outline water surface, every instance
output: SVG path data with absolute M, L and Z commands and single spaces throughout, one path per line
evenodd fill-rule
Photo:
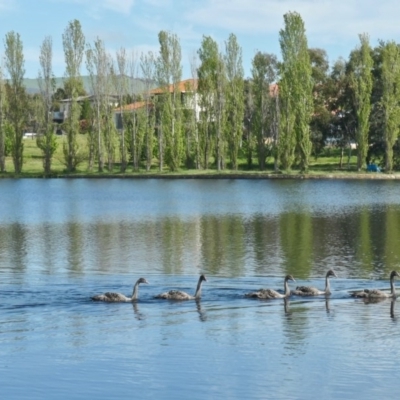
M 363 287 L 388 288 L 389 271 L 399 269 L 400 188 L 396 182 L 355 181 L 167 180 L 63 180 L 1 180 L 0 188 L 0 397 L 9 399 L 92 398 L 106 399 L 133 395 L 138 398 L 269 398 L 285 399 L 322 398 L 380 398 L 397 392 L 400 341 L 398 304 L 389 300 L 373 304 L 350 298 L 348 291 Z M 340 278 L 331 281 L 333 292 L 329 299 L 322 297 L 307 299 L 293 297 L 288 301 L 261 301 L 244 298 L 246 292 L 264 287 L 282 290 L 284 274 L 293 273 L 297 283 L 324 287 L 323 275 L 333 267 Z M 141 285 L 139 303 L 109 304 L 91 302 L 90 295 L 114 290 L 130 296 L 133 283 L 140 276 L 146 276 L 151 285 Z M 156 294 L 175 287 L 193 294 L 199 273 L 207 274 L 202 300 L 177 303 L 152 299 Z

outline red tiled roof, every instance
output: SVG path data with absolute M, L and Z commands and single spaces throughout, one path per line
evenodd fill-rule
M 188 79 L 182 81 L 178 83 L 178 89 L 177 87 L 178 92 L 183 93 L 192 91 L 197 89 L 198 85 L 198 79 Z M 129 104 L 122 107 L 122 111 L 132 111 L 143 108 L 147 105 L 145 101 L 140 101 L 133 103 Z M 278 95 L 279 89 L 278 84 L 275 83 L 270 85 L 270 96 L 274 97 Z M 167 92 L 162 88 L 157 88 L 150 91 L 150 95 L 153 94 L 159 94 Z M 167 89 L 171 94 L 173 91 L 173 85 L 169 85 Z M 115 109 L 117 112 L 120 111 L 120 107 Z M 154 106 L 150 102 L 150 107 Z
M 124 106 L 122 107 L 122 111 L 132 111 L 140 109 L 146 107 L 146 104 L 148 104 L 144 101 L 138 101 Z M 114 110 L 117 111 L 121 111 L 121 107 L 118 107 Z M 153 103 L 149 103 L 150 108 L 152 104 Z
M 192 91 L 197 89 L 198 79 L 188 79 L 182 81 L 178 83 L 177 88 L 178 92 L 183 93 Z M 142 108 L 146 106 L 146 101 L 140 101 L 126 105 L 122 107 L 122 111 L 133 111 Z M 152 95 L 164 93 L 168 90 L 171 94 L 174 89 L 173 85 L 168 85 L 167 89 L 163 88 L 157 88 L 150 91 L 149 94 Z M 120 111 L 119 107 L 114 110 L 116 111 Z M 150 104 L 151 108 L 153 105 L 151 102 Z
M 197 89 L 198 80 L 196 79 L 187 79 L 178 83 L 177 87 L 177 91 L 181 93 L 188 92 L 192 91 Z M 150 91 L 150 94 L 159 94 L 163 93 L 168 92 L 172 93 L 174 90 L 174 85 L 172 84 L 165 88 L 156 88 Z

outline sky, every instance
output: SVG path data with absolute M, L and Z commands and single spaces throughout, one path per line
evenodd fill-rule
M 180 40 L 182 52 L 183 78 L 191 78 L 190 61 L 200 47 L 203 36 L 212 36 L 223 52 L 225 43 L 231 33 L 235 34 L 243 52 L 243 64 L 246 78 L 251 75 L 251 61 L 257 51 L 272 53 L 280 58 L 279 31 L 284 28 L 283 15 L 290 11 L 297 11 L 304 20 L 309 47 L 325 48 L 331 64 L 340 57 L 347 59 L 350 53 L 359 43 L 358 34 L 369 33 L 371 46 L 377 46 L 380 40 L 393 40 L 400 42 L 399 6 L 396 0 L 203 0 L 0 0 L 0 35 L 2 39 L 0 54 L 4 55 L 4 37 L 11 30 L 20 35 L 24 50 L 26 78 L 37 78 L 40 66 L 39 62 L 40 46 L 46 36 L 51 36 L 53 43 L 53 72 L 58 78 L 65 75 L 65 66 L 62 36 L 69 22 L 75 19 L 80 21 L 87 43 L 92 44 L 98 37 L 104 41 L 107 49 L 113 55 L 121 48 L 139 55 L 151 51 L 158 53 L 158 31 L 165 30 L 176 34 Z M 80 73 L 86 74 L 84 63 Z

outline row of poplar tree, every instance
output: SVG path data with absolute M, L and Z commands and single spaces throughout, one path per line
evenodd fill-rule
M 280 33 L 281 62 L 275 55 L 258 51 L 252 61 L 251 77 L 245 80 L 242 59 L 242 50 L 235 35 L 231 33 L 222 50 L 211 36 L 203 36 L 200 48 L 191 60 L 191 86 L 187 88 L 184 104 L 180 92 L 182 77 L 181 50 L 179 39 L 175 34 L 164 31 L 159 32 L 160 52 L 129 53 L 122 47 L 114 57 L 108 53 L 102 40 L 98 39 L 87 45 L 79 20 L 70 21 L 62 36 L 66 66 L 63 95 L 70 100 L 70 110 L 62 127 L 66 134 L 63 149 L 66 172 L 73 172 L 81 162 L 86 161 L 89 169 L 112 170 L 117 162 L 124 173 L 131 164 L 133 170 L 159 168 L 161 172 L 167 167 L 174 172 L 183 167 L 201 169 L 238 169 L 240 159 L 245 159 L 248 167 L 252 169 L 254 160 L 259 169 L 264 170 L 270 156 L 276 170 L 289 170 L 294 167 L 307 172 L 312 154 L 317 157 L 329 137 L 342 151 L 341 166 L 345 147 L 353 140 L 357 145 L 357 166 L 360 171 L 372 159 L 381 161 L 388 172 L 397 166 L 396 149 L 400 123 L 400 48 L 394 41 L 380 42 L 378 47 L 371 48 L 368 35 L 360 34 L 360 44 L 351 53 L 348 61 L 340 59 L 330 67 L 325 50 L 309 49 L 303 20 L 297 12 L 284 14 L 284 26 Z M 52 69 L 52 38 L 46 36 L 40 48 L 39 96 L 28 96 L 23 85 L 24 71 L 23 47 L 19 34 L 12 31 L 5 36 L 4 69 L 0 74 L 0 171 L 5 172 L 5 155 L 12 155 L 15 172 L 20 174 L 23 164 L 23 133 L 26 126 L 34 120 L 38 131 L 37 146 L 42 150 L 44 174 L 51 174 L 52 159 L 57 148 L 57 143 L 52 113 L 55 109 L 55 83 Z M 84 60 L 89 74 L 91 90 L 94 100 L 82 119 L 82 104 L 78 98 L 84 91 L 80 72 Z M 117 98 L 121 117 L 119 131 L 115 125 L 115 105 L 109 97 Z M 87 134 L 87 146 L 79 146 L 77 135 L 83 131 Z M 144 85 L 144 91 L 138 95 L 136 84 L 139 79 Z M 155 85 L 162 92 L 156 97 L 151 93 Z M 140 107 L 124 107 L 135 101 Z

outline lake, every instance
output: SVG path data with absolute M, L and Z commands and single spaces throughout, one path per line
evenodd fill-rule
M 0 399 L 108 399 L 112 398 L 211 399 L 304 399 L 375 398 L 392 397 L 398 392 L 400 344 L 400 305 L 390 299 L 372 304 L 350 297 L 349 291 L 364 288 L 388 289 L 391 270 L 400 270 L 400 186 L 396 181 L 278 180 L 162 180 L 97 179 L 3 180 L 0 185 Z M 292 296 L 286 301 L 249 299 L 244 294 L 262 288 L 272 288 L 282 292 L 284 275 L 292 274 L 297 281 L 288 283 L 293 290 L 297 285 L 313 285 L 323 290 L 325 274 L 332 267 L 339 278 L 331 279 L 332 295 L 307 298 Z M 131 295 L 134 281 L 143 276 L 150 282 L 141 286 L 137 303 L 108 303 L 91 301 L 91 296 L 109 291 Z M 154 299 L 155 295 L 170 289 L 181 289 L 193 295 L 199 276 L 206 274 L 201 301 L 176 302 Z

